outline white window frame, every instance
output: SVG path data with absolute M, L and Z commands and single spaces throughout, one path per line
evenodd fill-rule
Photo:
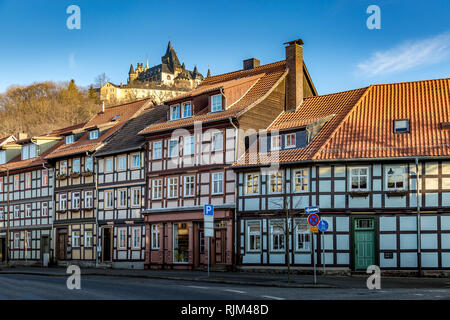
M 284 172 L 280 170 L 275 172 L 269 173 L 269 190 L 268 188 L 269 194 L 279 194 L 283 192 L 284 188 Z M 272 187 L 274 184 L 275 182 L 275 186 L 277 186 L 281 185 L 281 190 L 279 191 L 272 191 Z M 281 176 L 279 175 L 280 173 L 281 175 Z
M 179 185 L 178 180 L 179 182 L 178 177 L 168 177 L 167 180 L 167 198 L 171 199 L 179 197 L 178 196 L 178 189 Z
M 31 189 L 32 187 L 32 176 L 31 172 L 26 172 L 25 175 L 25 187 L 26 191 L 27 189 Z
M 75 191 L 77 192 L 72 192 L 72 200 L 71 198 L 72 204 L 72 210 L 79 210 L 80 208 L 81 195 L 79 191 Z
M 135 187 L 131 188 L 131 207 L 141 207 L 141 188 L 139 187 Z M 138 201 L 136 202 L 135 203 L 136 197 L 136 191 L 138 195 L 137 198 Z
M 299 193 L 309 192 L 309 184 L 310 186 L 309 177 L 309 168 L 297 168 L 299 169 L 294 169 L 293 174 L 293 188 L 294 192 Z M 303 182 L 306 177 L 306 188 L 304 191 L 303 188 L 305 185 Z M 300 190 L 296 190 L 298 186 L 300 186 Z M 300 173 L 299 177 L 296 173 Z M 306 172 L 306 175 L 303 173 Z
M 0 164 L 5 164 L 6 162 L 6 151 L 2 150 L 0 150 Z
M 127 169 L 127 156 L 125 155 L 121 155 L 117 157 L 117 170 L 120 171 L 126 171 Z
M 123 188 L 117 190 L 117 208 L 121 208 L 122 209 L 127 208 L 127 198 L 128 194 L 127 193 L 127 189 L 123 189 Z M 123 199 L 123 195 L 125 195 L 125 196 Z
M 19 191 L 20 189 L 20 176 L 21 175 L 17 174 L 15 176 L 14 174 L 13 181 L 14 187 L 14 191 Z
M 114 190 L 105 190 L 104 193 L 104 208 L 107 209 L 114 209 Z
M 294 245 L 295 245 L 294 250 L 296 252 L 308 253 L 311 252 L 312 244 L 312 235 L 310 232 L 309 227 L 306 216 L 305 218 L 300 218 L 294 219 L 294 236 L 295 234 Z M 299 248 L 300 243 L 298 240 L 299 235 L 304 235 L 301 237 L 305 238 L 305 235 L 308 235 L 309 239 L 309 241 L 303 241 L 304 245 L 305 243 L 307 247 Z M 304 227 L 303 229 L 299 229 L 299 225 L 303 225 Z
M 152 145 L 152 159 L 154 160 L 158 160 L 162 159 L 162 141 L 154 141 Z M 155 152 L 155 150 L 158 150 L 158 152 Z M 159 147 L 156 147 L 157 146 Z
M 152 182 L 152 200 L 158 200 L 162 199 L 163 187 L 162 179 L 153 179 Z
M 49 171 L 46 169 L 44 170 L 42 170 L 41 175 L 41 186 L 44 187 L 48 186 L 49 175 Z
M 407 190 L 407 181 L 408 177 L 406 167 L 402 165 L 386 165 L 384 166 L 385 178 L 385 185 L 386 191 L 403 191 Z M 389 177 L 390 175 L 388 173 L 390 169 L 393 169 L 393 175 L 395 176 L 399 176 L 399 174 L 395 173 L 395 169 L 401 169 L 403 172 L 402 177 L 403 175 L 403 187 L 401 188 L 396 187 L 390 188 L 389 185 Z
M 194 197 L 195 195 L 195 175 L 186 175 L 188 176 L 184 176 L 184 197 Z M 188 192 L 191 191 L 193 192 Z M 192 181 L 191 179 L 192 177 Z
M 0 222 L 3 222 L 4 218 L 4 209 L 5 211 L 4 207 L 0 207 Z
M 74 135 L 69 135 L 65 136 L 65 143 L 66 145 L 70 144 L 73 144 L 74 142 Z
M 271 151 L 276 151 L 281 150 L 281 135 L 273 135 L 275 136 L 271 136 Z M 277 141 L 278 139 L 278 145 L 275 144 L 274 141 Z
M 168 143 L 168 157 L 171 158 L 177 157 L 179 154 L 178 147 L 179 143 L 178 139 L 170 139 Z M 175 145 L 172 149 L 172 142 L 175 142 Z
M 141 249 L 142 237 L 141 227 L 134 227 L 131 229 L 132 235 L 132 249 Z M 138 241 L 136 244 L 136 240 Z
M 159 225 L 153 224 L 155 225 L 151 225 L 151 249 L 154 250 L 160 249 L 160 241 L 159 236 L 160 234 Z
M 296 133 L 288 133 L 290 134 L 285 134 L 285 148 L 287 149 L 291 148 L 295 148 L 296 146 Z M 290 142 L 291 143 L 288 143 L 289 137 L 291 137 Z M 292 136 L 293 138 L 293 145 L 292 142 Z
M 349 167 L 350 171 L 350 183 L 349 190 L 352 191 L 368 191 L 369 189 L 369 167 L 367 166 L 360 166 L 356 167 Z M 360 187 L 361 183 L 361 179 L 362 177 L 366 177 L 366 188 L 362 188 Z M 353 179 L 355 176 L 358 180 L 358 187 L 354 188 L 353 185 Z M 366 174 L 361 174 L 359 170 L 364 169 L 366 170 Z M 356 174 L 352 171 L 357 170 L 359 171 Z
M 262 238 L 261 221 L 259 220 L 250 220 L 246 221 L 246 252 L 250 253 L 254 253 L 261 252 L 262 248 Z M 251 227 L 255 227 L 253 226 L 258 226 L 259 230 L 258 232 L 254 231 L 250 231 Z M 255 247 L 255 248 L 251 249 L 251 243 L 253 243 L 254 241 Z M 259 241 L 259 248 L 256 248 L 257 246 L 256 245 Z M 252 236 L 256 238 L 252 241 Z
M 211 144 L 211 148 L 212 152 L 214 152 L 223 151 L 223 147 L 224 145 L 223 140 L 224 138 L 223 131 L 212 132 Z M 219 137 L 221 138 L 218 138 Z
M 72 248 L 80 248 L 81 246 L 81 234 L 80 230 L 74 230 L 76 231 L 72 231 Z
M 93 231 L 91 230 L 86 230 L 84 234 L 84 247 L 87 248 L 92 248 L 93 246 Z
M 172 121 L 181 119 L 181 109 L 180 104 L 170 105 L 170 120 Z M 177 111 L 177 113 L 174 112 Z M 174 116 L 175 114 L 175 118 Z
M 187 136 L 185 137 L 184 138 L 184 143 L 183 154 L 186 155 L 193 155 L 195 151 L 195 147 L 194 136 Z
M 20 232 L 14 232 L 14 249 L 20 249 Z
M 253 173 L 246 173 L 245 180 L 245 194 L 252 195 L 258 195 L 260 192 L 260 175 L 257 171 Z M 251 183 L 251 185 L 248 184 Z
M 41 205 L 41 216 L 44 217 L 48 217 L 48 202 L 42 202 Z
M 270 245 L 270 251 L 275 252 L 285 252 L 286 248 L 286 231 L 284 230 L 285 226 L 286 225 L 284 221 L 273 219 L 275 220 L 269 220 Z M 278 238 L 278 243 L 280 244 L 279 240 L 282 240 L 282 248 L 274 248 L 275 241 L 274 240 L 275 237 Z M 281 231 L 279 230 L 274 231 L 275 228 L 281 228 Z
M 85 172 L 93 172 L 93 157 L 87 157 L 85 158 L 85 162 L 84 166 Z
M 59 166 L 59 174 L 62 175 L 67 175 L 67 160 L 62 160 L 64 161 L 60 161 Z
M 99 130 L 97 129 L 95 130 L 93 130 L 89 131 L 89 140 L 94 140 L 98 139 L 99 135 Z
M 110 173 L 114 171 L 114 159 L 113 157 L 109 157 L 104 159 L 105 163 L 104 168 L 105 166 L 104 170 L 105 168 L 105 173 Z M 108 163 L 111 163 L 111 168 L 109 171 L 108 167 Z
M 192 105 L 191 101 L 187 102 L 183 102 L 182 104 L 181 117 L 183 118 L 187 118 L 192 117 Z M 185 115 L 187 108 L 185 107 L 189 106 L 189 115 Z
M 139 169 L 140 167 L 141 161 L 141 157 L 140 153 L 133 153 L 135 154 L 131 154 L 131 168 L 134 169 Z M 137 163 L 136 164 L 135 159 L 137 159 Z
M 31 218 L 32 216 L 32 207 L 31 203 L 27 203 L 26 205 L 25 203 L 25 218 Z
M 117 248 L 120 250 L 126 250 L 127 248 L 127 228 L 118 228 L 118 235 L 117 239 L 118 243 L 117 244 Z M 122 244 L 122 240 L 124 240 L 124 247 Z
M 211 189 L 212 187 L 211 194 L 214 195 L 219 195 L 224 193 L 224 172 L 213 172 L 211 175 Z M 216 190 L 216 186 L 220 187 L 218 189 L 220 190 Z M 218 179 L 218 177 L 221 177 L 221 179 Z
M 223 111 L 223 106 L 222 95 L 220 94 L 216 94 L 218 95 L 212 95 L 211 98 L 211 112 L 218 112 Z
M 20 219 L 20 205 L 14 205 L 13 209 L 14 215 L 14 219 Z
M 93 191 L 89 190 L 88 190 L 84 192 L 84 208 L 89 209 L 93 208 Z
M 72 173 L 81 173 L 81 160 L 80 158 L 76 158 L 74 159 L 73 160 L 72 169 Z
M 394 122 L 394 133 L 406 133 L 410 132 L 410 123 L 409 119 L 395 119 Z M 406 125 L 400 125 L 404 123 Z
M 65 211 L 67 210 L 67 206 L 68 200 L 67 193 L 61 193 L 59 196 L 59 210 L 61 211 Z

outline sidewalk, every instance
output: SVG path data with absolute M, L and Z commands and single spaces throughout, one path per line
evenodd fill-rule
M 201 271 L 167 270 L 145 270 L 111 269 L 81 268 L 81 274 L 85 276 L 103 276 L 122 277 L 155 279 L 217 283 L 239 285 L 245 285 L 290 288 L 366 288 L 367 275 L 339 276 L 329 276 L 317 275 L 317 284 L 314 284 L 313 275 L 291 275 L 291 282 L 287 282 L 287 274 L 273 274 L 246 272 L 211 272 L 209 278 L 207 272 Z M 445 278 L 389 277 L 383 276 L 381 277 L 382 288 L 450 288 L 450 279 Z M 23 267 L 5 268 L 0 268 L 0 275 L 5 274 L 16 274 L 67 277 L 66 268 L 55 268 Z

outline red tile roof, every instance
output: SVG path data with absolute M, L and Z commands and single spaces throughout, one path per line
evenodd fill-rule
M 237 116 L 265 96 L 280 80 L 286 76 L 286 65 L 285 61 L 280 61 L 275 63 L 264 65 L 251 70 L 239 71 L 211 77 L 205 79 L 197 89 L 186 94 L 187 95 L 199 95 L 214 89 L 222 88 L 230 93 L 234 97 L 231 101 L 227 101 L 228 105 L 226 110 L 222 112 L 207 113 L 201 112 L 191 118 L 187 118 L 174 121 L 166 121 L 152 125 L 138 133 L 141 134 L 148 134 L 154 132 L 166 130 L 193 125 L 196 121 L 206 122 L 224 119 Z M 180 100 L 181 95 L 175 98 Z
M 302 127 L 310 123 L 328 116 L 334 115 L 322 128 L 317 135 L 306 148 L 285 150 L 280 151 L 277 156 L 281 163 L 309 160 L 335 160 L 340 159 L 391 158 L 421 156 L 450 156 L 450 130 L 441 128 L 441 123 L 450 122 L 450 78 L 443 79 L 375 85 L 365 88 L 321 96 L 306 98 L 302 105 L 294 112 L 286 112 L 281 114 L 267 130 L 283 130 Z M 233 165 L 238 166 L 267 164 L 276 161 L 267 155 L 250 154 L 247 152 Z M 394 133 L 393 126 L 395 119 L 410 119 L 410 133 Z
M 106 132 L 100 135 L 98 139 L 90 140 L 88 138 L 89 133 L 87 131 L 82 135 L 80 139 L 69 145 L 63 144 L 58 148 L 46 157 L 46 159 L 50 159 L 68 156 L 81 153 L 94 151 L 109 137 L 126 123 L 126 121 L 135 116 L 147 108 L 152 101 L 150 98 L 106 108 L 104 112 L 100 112 L 89 120 L 83 127 L 85 129 L 96 127 L 101 127 L 100 132 L 105 126 Z M 113 118 L 118 115 L 117 121 L 112 121 Z

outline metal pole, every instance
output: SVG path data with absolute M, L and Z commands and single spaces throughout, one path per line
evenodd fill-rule
M 422 201 L 420 193 L 421 189 L 419 188 L 421 187 L 420 172 L 422 168 L 419 164 L 418 157 L 415 158 L 416 170 L 416 194 L 417 216 L 417 237 L 418 269 L 418 275 L 420 278 L 422 273 L 421 271 L 422 267 L 421 254 L 421 208 L 420 201 Z M 419 201 L 419 197 L 420 195 L 420 199 Z
M 210 275 L 210 237 L 208 237 L 208 267 L 207 265 L 208 279 Z
M 324 233 L 322 230 L 322 257 L 323 271 L 324 276 L 325 274 L 325 248 L 324 237 Z
M 317 281 L 316 280 L 316 250 L 314 244 L 314 240 L 317 240 L 317 237 L 315 237 L 315 233 L 313 233 L 312 244 L 313 252 L 313 256 L 314 264 L 313 262 L 314 278 L 314 283 L 315 285 Z

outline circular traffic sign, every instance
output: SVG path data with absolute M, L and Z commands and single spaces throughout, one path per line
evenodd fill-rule
M 308 223 L 313 227 L 317 226 L 317 225 L 319 222 L 319 216 L 316 214 L 310 214 L 308 217 Z
M 327 231 L 329 226 L 327 221 L 324 220 L 320 220 L 319 224 L 318 225 L 318 229 L 323 232 Z

